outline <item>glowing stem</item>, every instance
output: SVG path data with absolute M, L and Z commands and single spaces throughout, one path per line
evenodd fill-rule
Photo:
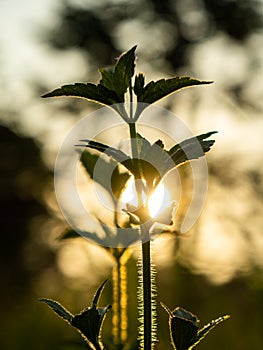
M 151 291 L 151 268 L 150 245 L 150 238 L 146 242 L 142 243 L 142 257 L 143 279 L 143 313 L 144 335 L 144 350 L 151 350 L 152 330 L 152 305 L 151 296 L 152 298 Z M 148 232 L 144 232 L 144 226 L 141 226 L 141 232 L 143 237 L 147 238 L 146 235 L 150 236 Z

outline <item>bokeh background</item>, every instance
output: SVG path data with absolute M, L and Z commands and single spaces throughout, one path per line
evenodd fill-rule
M 66 83 L 81 81 L 96 83 L 99 78 L 97 67 L 110 66 L 118 54 L 138 44 L 137 70 L 145 72 L 147 81 L 177 75 L 189 75 L 204 80 L 216 81 L 213 85 L 186 90 L 171 96 L 160 104 L 184 120 L 195 134 L 218 129 L 215 146 L 207 157 L 209 169 L 209 188 L 203 213 L 195 226 L 185 238 L 168 237 L 166 242 L 156 243 L 154 257 L 157 270 L 158 298 L 172 308 L 179 305 L 197 314 L 203 324 L 220 315 L 231 314 L 231 319 L 210 334 L 200 348 L 204 349 L 262 349 L 263 299 L 263 163 L 263 2 L 259 0 L 99 0 L 73 1 L 29 0 L 0 0 L 0 73 L 1 87 L 0 110 L 0 170 L 0 225 L 1 231 L 0 276 L 1 283 L 0 296 L 1 313 L 0 330 L 0 349 L 7 350 L 77 349 L 79 336 L 38 301 L 38 297 L 49 297 L 59 301 L 76 313 L 89 304 L 92 296 L 100 282 L 110 276 L 114 262 L 104 249 L 80 238 L 63 240 L 58 239 L 67 226 L 56 203 L 53 182 L 53 170 L 56 154 L 66 134 L 76 121 L 98 107 L 86 101 L 69 99 L 47 101 L 41 99 L 40 95 Z M 129 340 L 134 341 L 136 330 L 136 262 L 132 257 L 129 262 Z M 166 313 L 158 306 L 160 328 L 158 349 L 170 348 Z M 109 282 L 101 302 L 111 303 L 111 290 Z M 105 330 L 109 331 L 111 326 L 110 317 L 105 324 Z

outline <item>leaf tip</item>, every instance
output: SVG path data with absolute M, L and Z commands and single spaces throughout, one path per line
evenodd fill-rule
M 172 316 L 172 312 L 168 307 L 167 305 L 162 302 L 160 302 L 160 303 L 163 308 L 168 314 L 171 318 Z

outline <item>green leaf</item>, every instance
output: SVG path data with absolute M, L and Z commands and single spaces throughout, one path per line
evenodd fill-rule
M 92 154 L 86 149 L 81 155 L 80 160 L 88 174 L 91 178 L 105 188 L 109 193 L 114 201 L 119 198 L 124 187 L 130 176 L 128 173 L 121 173 L 117 162 L 113 160 L 109 159 L 109 161 L 105 160 L 96 154 Z M 94 170 L 97 163 L 100 169 L 96 171 L 96 175 L 94 178 Z M 111 181 L 109 181 L 109 176 L 111 173 Z
M 97 308 L 97 304 L 102 291 L 107 281 L 106 279 L 100 286 L 95 294 L 93 299 L 92 306 L 88 308 L 83 310 L 80 314 L 74 316 L 72 320 L 72 325 L 79 330 L 84 337 L 88 339 L 88 341 L 92 343 L 96 349 L 102 349 L 100 342 L 100 335 L 102 323 L 107 312 L 111 307 L 111 305 L 102 308 L 102 307 Z
M 142 86 L 143 82 L 142 76 L 138 76 L 136 84 L 136 88 L 134 91 L 137 96 L 137 101 L 142 104 L 138 104 L 137 109 L 135 115 L 135 121 L 144 109 L 149 105 L 163 98 L 168 95 L 184 88 L 196 85 L 207 84 L 213 83 L 209 81 L 202 81 L 189 77 L 178 77 L 167 79 L 161 79 L 157 81 L 152 81 L 148 83 L 145 87 Z
M 120 150 L 117 150 L 117 149 L 107 145 L 101 143 L 96 141 L 90 140 L 81 140 L 79 141 L 87 143 L 85 144 L 81 144 L 76 146 L 83 146 L 89 148 L 94 149 L 100 152 L 104 153 L 109 156 L 110 156 L 118 162 L 121 163 L 127 159 L 130 159 L 130 157 Z
M 182 308 L 178 307 L 172 311 L 168 308 L 165 304 L 161 303 L 164 309 L 168 312 L 169 316 L 169 323 L 170 333 L 172 344 L 176 350 L 188 350 L 191 345 L 192 345 L 193 341 L 196 337 L 198 332 L 198 325 L 199 321 L 196 316 Z
M 118 150 L 110 146 L 91 140 L 81 140 L 79 141 L 87 143 L 85 144 L 80 144 L 76 146 L 81 146 L 89 148 L 94 149 L 107 155 L 111 157 L 116 161 L 126 167 L 126 169 L 130 171 L 132 174 L 137 175 L 138 171 L 132 159 L 126 154 L 120 150 Z
M 65 320 L 70 323 L 72 322 L 73 315 L 59 303 L 53 300 L 44 298 L 42 298 L 38 300 L 45 303 L 46 303 L 54 312 Z
M 86 99 L 106 105 L 110 106 L 113 104 L 120 103 L 122 102 L 114 91 L 110 90 L 104 86 L 100 84 L 96 85 L 91 83 L 74 83 L 76 84 L 65 85 L 60 88 L 54 90 L 42 96 L 43 98 L 52 97 L 61 97 L 65 96 L 74 97 L 86 98 Z
M 213 144 L 214 144 L 215 140 L 205 140 L 212 135 L 218 132 L 212 131 L 186 140 L 172 147 L 168 152 L 169 155 L 172 159 L 175 165 L 177 166 L 187 161 L 200 158 L 200 157 L 204 156 L 205 153 L 209 151 Z
M 137 96 L 138 98 L 142 95 L 144 91 L 145 79 L 144 75 L 141 73 L 139 73 L 139 74 L 135 76 L 134 88 L 134 92 Z
M 124 53 L 119 57 L 115 66 L 113 69 L 103 69 L 103 68 L 99 70 L 102 77 L 99 83 L 108 89 L 109 89 L 115 92 L 121 102 L 124 102 L 124 95 L 127 91 L 130 85 L 131 79 L 134 75 L 135 61 L 135 54 L 136 46 Z
M 155 188 L 168 171 L 179 165 L 191 160 L 200 158 L 208 152 L 216 140 L 206 140 L 212 135 L 217 132 L 213 131 L 187 139 L 165 151 L 163 142 L 159 140 L 152 144 L 145 138 L 138 134 L 136 134 L 136 139 L 132 141 L 137 143 L 139 159 L 131 158 L 123 152 L 107 145 L 91 140 L 80 140 L 87 144 L 82 145 L 77 145 L 97 150 L 106 154 L 122 165 L 137 178 L 141 176 L 145 179 L 149 193 Z M 114 180 L 116 184 L 119 180 L 124 184 L 128 174 L 122 177 L 117 171 Z M 93 160 L 91 159 L 90 164 L 86 163 L 88 174 L 94 166 L 95 162 L 99 157 L 95 156 Z M 119 188 L 115 194 L 120 195 Z M 105 170 L 109 166 L 105 164 Z M 85 157 L 84 152 L 82 157 Z
M 100 83 L 97 85 L 90 83 L 78 83 L 65 85 L 42 96 L 43 98 L 52 97 L 58 97 L 67 96 L 84 98 L 101 104 L 109 106 L 115 110 L 126 122 L 129 119 L 127 113 L 123 104 L 125 100 L 124 95 L 127 91 L 131 83 L 131 80 L 134 74 L 135 60 L 135 55 L 136 45 L 134 47 L 120 56 L 117 61 L 113 69 L 100 69 L 101 77 Z
M 100 350 L 104 349 L 104 348 L 100 341 L 100 336 L 102 324 L 107 311 L 111 308 L 111 304 L 105 307 L 97 307 L 97 304 L 102 291 L 107 281 L 106 279 L 100 286 L 95 294 L 92 305 L 84 310 L 78 314 L 74 316 L 62 306 L 58 302 L 48 299 L 40 299 L 40 301 L 44 302 L 50 306 L 53 311 L 78 330 L 89 345 L 92 344 L 96 350 Z
M 191 312 L 187 311 L 182 308 L 178 307 L 172 311 L 163 303 L 161 303 L 162 307 L 166 310 L 169 316 L 169 320 L 170 334 L 172 340 L 172 344 L 176 350 L 189 350 L 194 348 L 214 327 L 223 321 L 231 317 L 228 315 L 220 317 L 212 321 L 200 330 L 198 330 L 199 321 L 197 317 L 193 314 Z
M 141 165 L 143 176 L 147 184 L 149 191 L 150 191 L 157 186 L 163 176 L 165 175 L 166 171 L 165 167 L 170 158 L 166 150 L 164 150 L 162 141 L 160 139 L 151 145 L 147 140 L 142 138 L 143 143 L 142 143 L 140 155 L 141 161 Z

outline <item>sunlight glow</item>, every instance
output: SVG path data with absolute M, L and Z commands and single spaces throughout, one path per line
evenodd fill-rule
M 167 188 L 161 182 L 150 197 L 148 203 L 148 207 L 150 215 L 153 218 L 157 217 L 164 210 L 171 205 L 171 200 L 169 192 Z M 126 187 L 121 197 L 123 204 L 127 204 L 128 203 L 134 206 L 138 206 L 138 201 L 136 193 L 135 182 L 133 177 L 128 182 Z M 144 203 L 147 200 L 145 192 L 143 192 L 142 195 Z
M 152 218 L 157 217 L 160 213 L 161 215 L 162 211 L 171 205 L 171 200 L 170 195 L 168 189 L 162 184 L 164 183 L 160 183 L 157 187 L 156 189 L 151 196 L 149 200 L 148 205 L 150 215 Z

